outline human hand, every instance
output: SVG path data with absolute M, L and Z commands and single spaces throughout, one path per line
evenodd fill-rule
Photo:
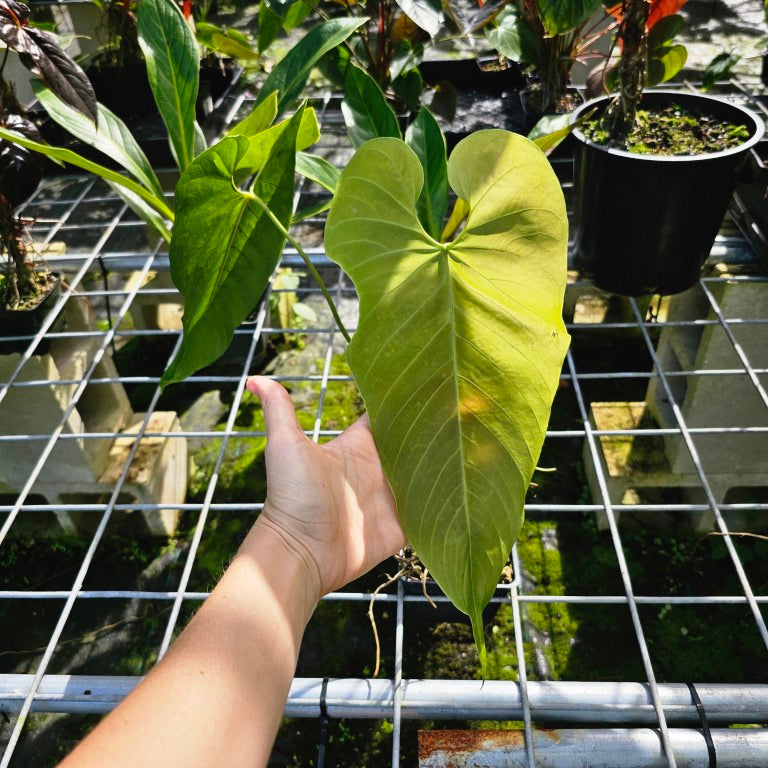
M 355 579 L 404 546 L 405 538 L 396 515 L 395 501 L 380 464 L 367 416 L 362 417 L 335 439 L 323 445 L 316 444 L 306 437 L 300 427 L 288 392 L 278 382 L 262 377 L 251 377 L 246 387 L 261 400 L 267 431 L 266 463 L 267 471 L 267 498 L 254 530 L 277 536 L 292 554 L 305 564 L 315 587 L 315 600 Z

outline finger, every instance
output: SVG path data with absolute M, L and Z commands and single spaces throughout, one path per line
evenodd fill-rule
M 299 425 L 290 396 L 286 389 L 279 383 L 265 377 L 255 376 L 248 379 L 246 383 L 246 388 L 260 399 L 262 406 L 268 439 L 274 443 L 276 441 L 305 439 L 304 434 Z

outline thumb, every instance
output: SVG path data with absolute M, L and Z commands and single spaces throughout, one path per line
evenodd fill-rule
M 260 376 L 249 377 L 246 383 L 246 388 L 260 399 L 264 415 L 268 440 L 275 448 L 277 443 L 288 443 L 306 439 L 305 435 L 301 429 L 289 394 L 283 386 L 274 380 Z

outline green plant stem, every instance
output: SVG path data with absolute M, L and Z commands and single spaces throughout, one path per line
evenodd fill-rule
M 310 272 L 317 283 L 328 305 L 334 319 L 340 331 L 348 343 L 351 341 L 351 337 L 345 327 L 339 315 L 336 307 L 324 282 L 309 257 L 297 241 L 290 234 L 264 201 L 258 196 L 251 192 L 247 194 L 265 213 L 276 228 L 297 251 L 302 258 L 307 268 Z

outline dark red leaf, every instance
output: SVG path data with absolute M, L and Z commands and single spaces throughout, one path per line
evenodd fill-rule
M 646 27 L 649 31 L 661 18 L 677 13 L 688 0 L 651 0 L 648 19 Z M 607 9 L 608 13 L 619 21 L 622 19 L 622 3 L 619 3 Z
M 63 51 L 56 40 L 45 31 L 34 28 L 25 28 L 26 38 L 23 47 L 16 49 L 22 61 L 29 69 L 36 70 L 45 85 L 63 101 L 89 118 L 92 122 L 97 123 L 97 100 L 91 84 L 83 71 L 68 54 Z

